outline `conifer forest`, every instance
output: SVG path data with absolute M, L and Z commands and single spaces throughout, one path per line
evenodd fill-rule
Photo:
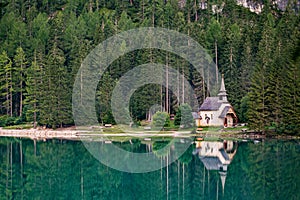
M 160 27 L 177 31 L 191 37 L 207 50 L 217 67 L 220 74 L 224 74 L 226 88 L 229 101 L 236 111 L 240 123 L 247 123 L 252 129 L 263 130 L 273 126 L 278 133 L 300 134 L 300 19 L 299 15 L 300 5 L 298 0 L 248 0 L 255 5 L 263 5 L 260 11 L 254 11 L 239 4 L 237 0 L 54 0 L 0 0 L 0 127 L 22 123 L 31 123 L 35 126 L 60 127 L 75 125 L 72 114 L 72 89 L 77 72 L 86 56 L 101 42 L 118 33 L 140 27 Z M 209 94 L 204 81 L 189 62 L 171 53 L 156 49 L 140 49 L 126 54 L 113 62 L 102 76 L 95 96 L 97 115 L 100 123 L 114 123 L 110 103 L 112 91 L 120 77 L 134 67 L 146 63 L 159 63 L 173 68 L 178 71 L 187 79 L 194 90 L 200 105 Z M 148 84 L 136 91 L 131 98 L 129 108 L 131 116 L 136 122 L 147 119 L 149 108 L 158 103 L 167 113 L 176 115 L 179 105 L 173 93 L 165 87 Z M 181 80 L 171 84 L 181 84 Z M 279 2 L 284 3 L 284 7 L 280 6 Z

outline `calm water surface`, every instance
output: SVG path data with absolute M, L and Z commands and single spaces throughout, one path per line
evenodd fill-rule
M 50 140 L 45 142 L 10 138 L 0 138 L 0 199 L 244 199 L 285 199 L 300 199 L 300 141 L 286 141 L 270 140 L 262 142 L 254 142 L 216 141 L 212 142 L 204 141 L 196 142 L 173 164 L 153 172 L 138 174 L 120 172 L 103 165 L 89 153 L 81 142 L 73 141 Z M 119 147 L 136 152 L 144 152 L 153 151 L 169 143 L 167 139 L 158 139 L 147 141 L 134 139 L 120 143 L 114 141 Z M 172 154 L 172 147 L 170 152 L 158 156 L 162 162 L 166 162 Z M 110 145 L 112 144 L 99 143 L 99 145 Z M 179 142 L 185 139 L 179 139 Z

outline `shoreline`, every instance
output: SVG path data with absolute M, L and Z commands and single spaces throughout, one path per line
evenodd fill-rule
M 85 138 L 90 139 L 90 138 L 107 137 L 141 137 L 139 138 L 148 137 L 192 137 L 215 138 L 225 138 L 248 139 L 300 139 L 300 136 L 278 135 L 265 135 L 254 133 L 249 133 L 234 131 L 223 131 L 219 132 L 211 131 L 205 131 L 192 134 L 188 131 L 168 131 L 163 133 L 159 133 L 151 131 L 147 132 L 142 132 L 120 133 L 95 133 L 95 131 L 85 130 L 78 130 L 74 129 L 68 130 L 39 129 L 4 129 L 0 128 L 0 137 L 25 138 L 36 140 L 60 139 L 69 140 L 81 140 Z

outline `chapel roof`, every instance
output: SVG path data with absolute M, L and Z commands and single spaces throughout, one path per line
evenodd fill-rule
M 223 102 L 219 102 L 219 98 L 217 97 L 207 97 L 204 101 L 199 110 L 202 111 L 217 110 L 219 109 L 222 103 Z
M 226 116 L 226 115 L 231 107 L 232 106 L 225 106 L 222 112 L 219 117 L 220 118 L 225 118 Z

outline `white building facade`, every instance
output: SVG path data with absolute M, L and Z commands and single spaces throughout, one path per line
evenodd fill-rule
M 227 94 L 225 88 L 224 80 L 224 76 L 222 76 L 221 87 L 217 97 L 207 97 L 199 109 L 200 123 L 201 126 L 218 126 L 231 127 L 237 124 L 237 117 L 235 112 L 233 108 L 230 104 L 227 99 Z

